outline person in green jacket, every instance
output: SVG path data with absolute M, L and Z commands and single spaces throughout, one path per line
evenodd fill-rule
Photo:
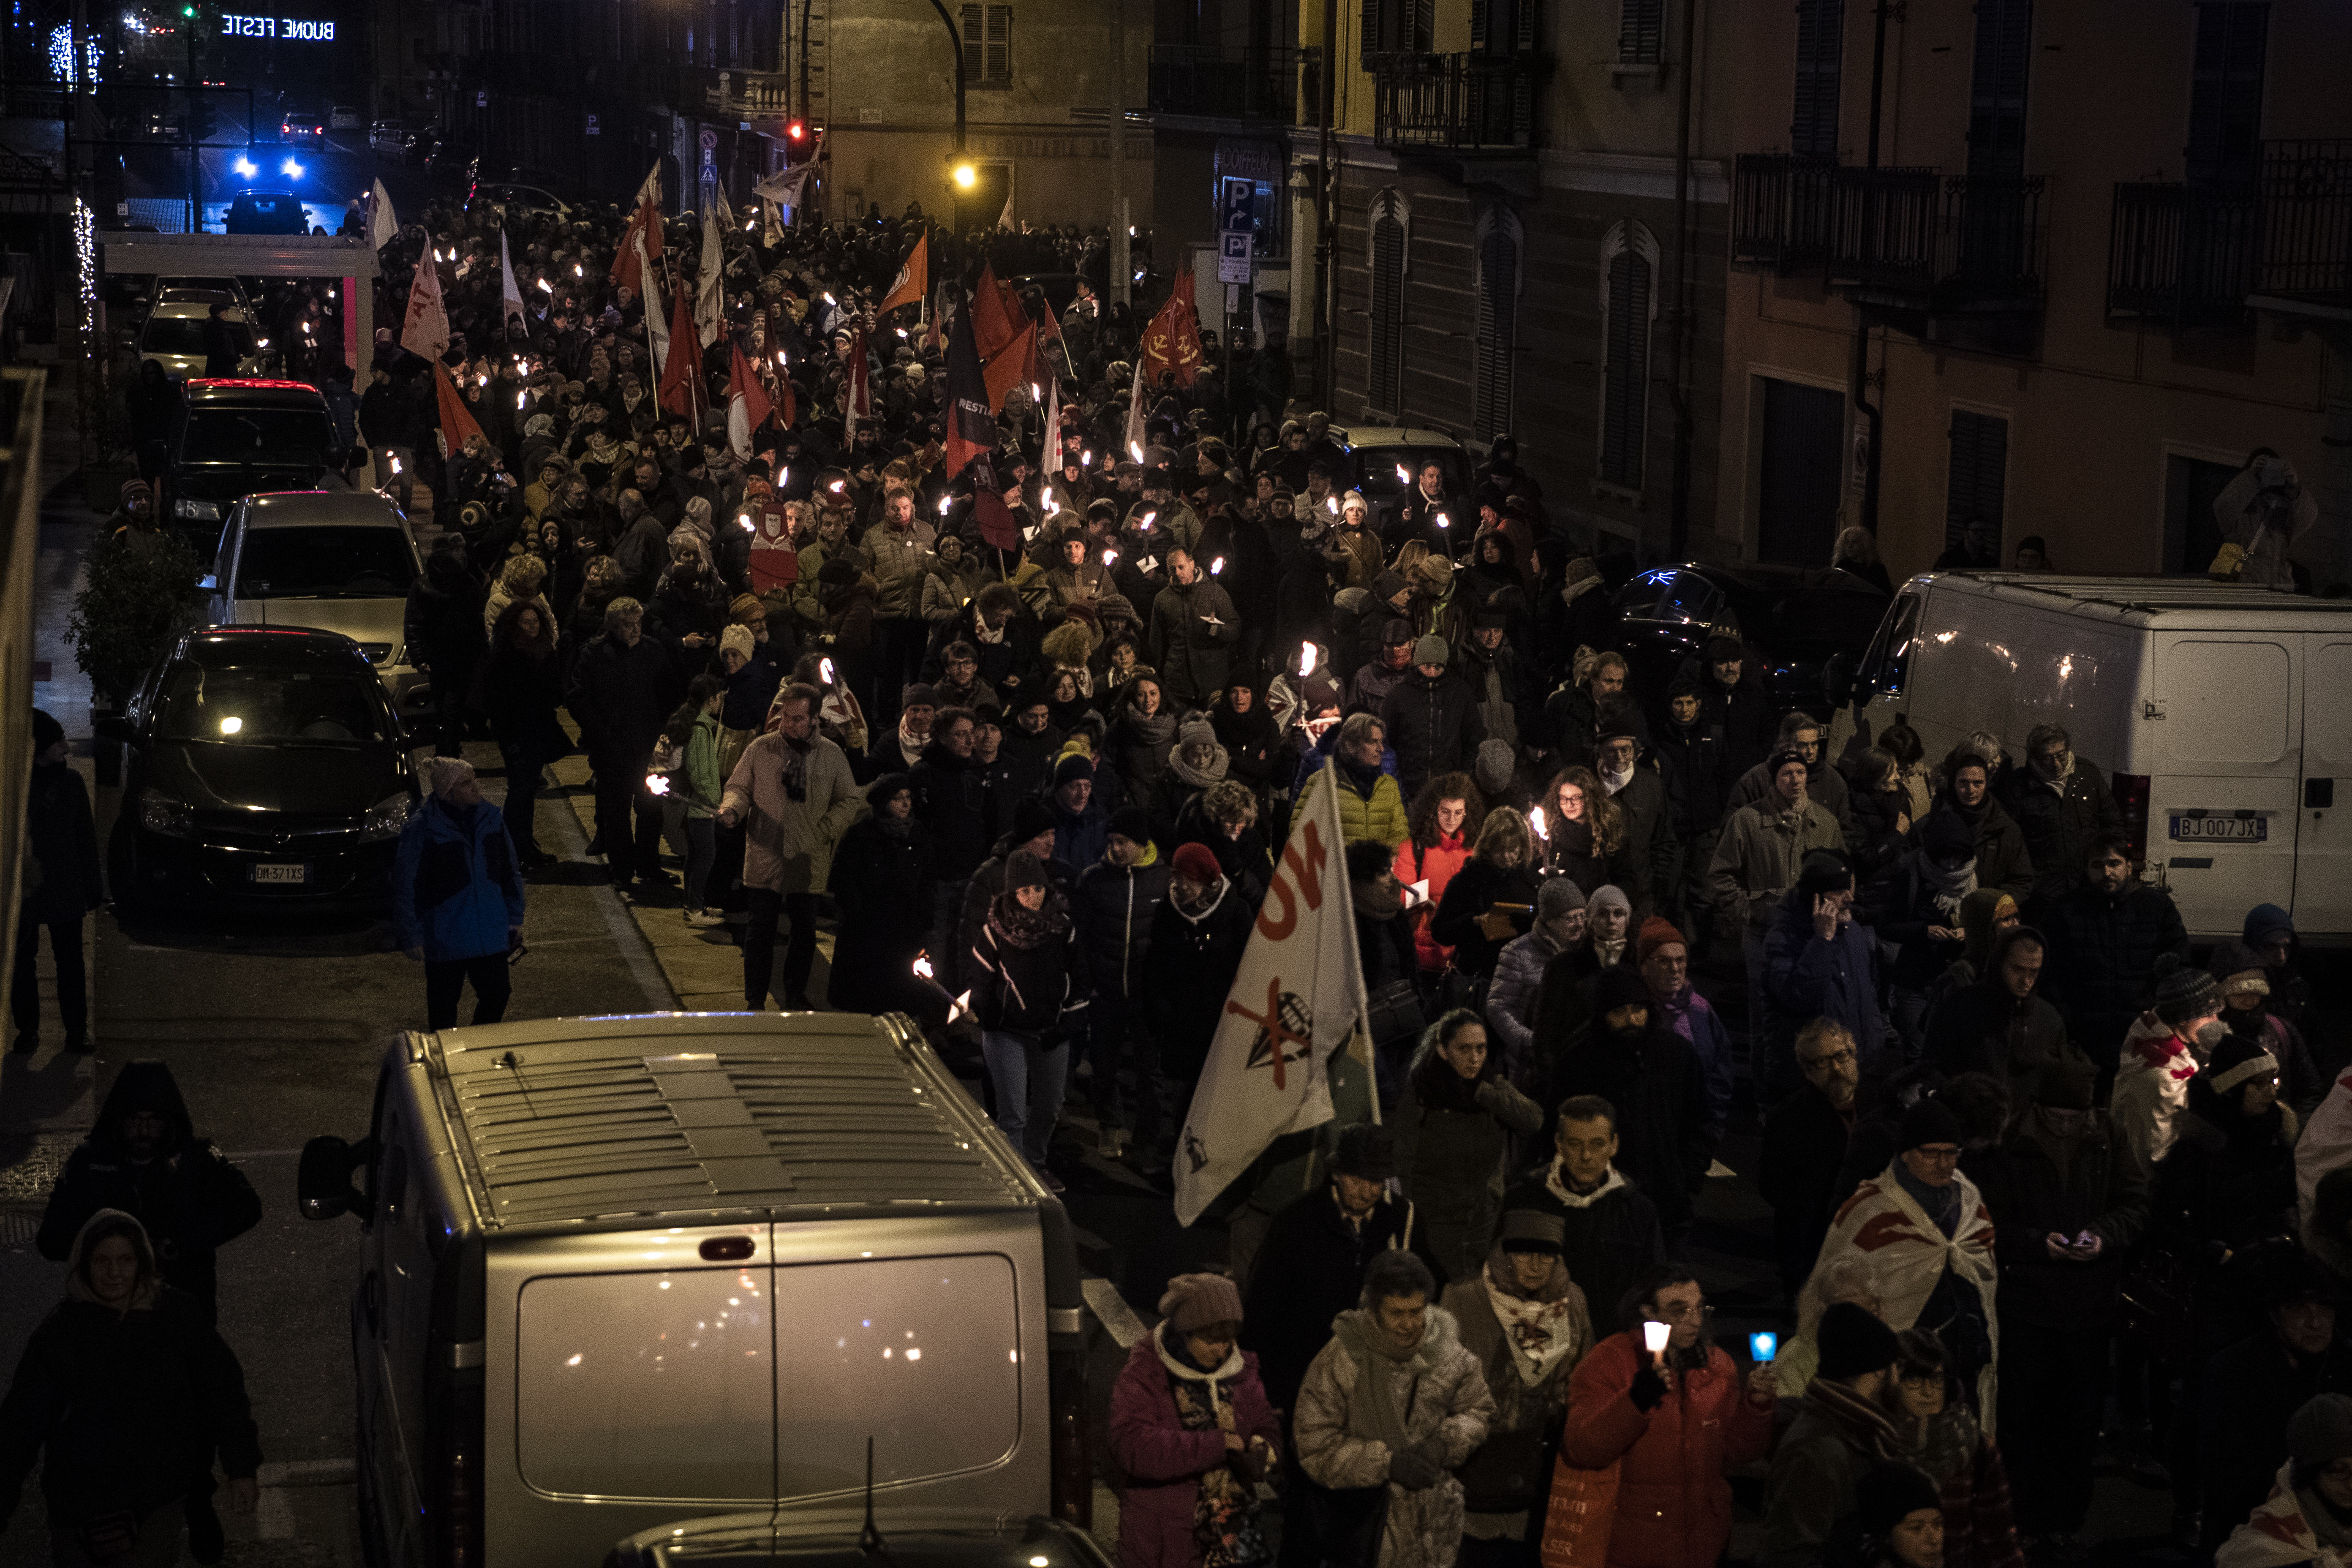
M 707 887 L 715 861 L 715 816 L 726 784 L 719 773 L 719 716 L 726 699 L 727 683 L 717 675 L 697 676 L 689 686 L 687 700 L 665 725 L 663 752 L 677 759 L 667 771 L 667 806 L 685 841 L 686 868 L 683 918 L 689 926 L 707 927 L 722 923 L 724 915 L 708 906 Z

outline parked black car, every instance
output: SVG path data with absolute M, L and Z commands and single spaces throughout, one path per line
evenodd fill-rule
M 110 879 L 118 906 L 134 912 L 164 904 L 248 910 L 377 905 L 386 900 L 399 836 L 420 793 L 401 724 L 376 673 L 356 643 L 337 634 L 297 628 L 215 627 L 186 633 L 147 677 L 121 716 L 100 717 L 99 735 L 129 747 L 123 808 L 109 844 Z
M 1845 668 L 1867 647 L 1889 603 L 1887 596 L 1852 574 L 1832 569 L 1687 563 L 1640 572 L 1616 592 L 1614 602 L 1624 626 L 1621 649 L 1631 665 L 1630 689 L 1656 701 L 1680 668 L 1717 631 L 1737 633 L 1761 656 L 1763 679 L 1778 710 L 1803 709 L 1826 721 L 1834 707 L 1826 687 L 1833 657 L 1846 654 Z

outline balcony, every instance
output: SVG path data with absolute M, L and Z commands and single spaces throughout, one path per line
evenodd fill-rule
M 1838 168 L 1832 176 L 1825 278 L 1861 303 L 1933 317 L 1961 315 L 2037 315 L 2042 308 L 2047 230 L 2042 209 L 2046 185 L 2042 176 L 2000 177 L 1944 174 L 1933 167 Z
M 1532 155 L 1534 58 L 1530 55 L 1468 53 L 1436 56 L 1391 56 L 1379 59 L 1375 67 L 1375 142 L 1381 148 L 1402 153 Z
M 2261 179 L 2260 249 L 2253 265 L 2252 293 L 2261 306 L 2301 313 L 2352 310 L 2352 140 L 2265 142 Z
M 1785 274 L 1821 266 L 1826 258 L 1834 163 L 1829 160 L 1776 153 L 1738 155 L 1735 160 L 1731 219 L 1732 262 Z
M 1160 44 L 1151 46 L 1149 61 L 1149 107 L 1151 112 L 1218 119 L 1265 121 L 1286 123 L 1295 118 L 1297 91 L 1299 50 L 1286 47 L 1258 47 Z
M 754 122 L 789 120 L 793 111 L 791 80 L 784 73 L 760 73 L 719 70 L 703 89 L 704 108 L 721 118 Z
M 2259 186 L 2245 183 L 2206 184 L 2117 183 L 2113 200 L 2105 310 L 2111 321 L 2133 320 L 2174 328 L 2229 327 L 2244 321 L 2259 249 L 2261 205 Z

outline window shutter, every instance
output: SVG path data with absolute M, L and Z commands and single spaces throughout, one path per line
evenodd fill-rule
M 1410 47 L 1414 53 L 1430 53 L 1434 47 L 1434 16 L 1436 0 L 1411 0 L 1412 6 L 1412 31 Z
M 1620 63 L 1657 64 L 1663 59 L 1664 0 L 1621 0 Z
M 2007 419 L 1969 411 L 1954 410 L 1949 432 L 1950 454 L 1947 511 L 1947 549 L 1963 548 L 1971 520 L 1980 518 L 1996 541 L 2001 536 L 2005 487 Z
M 1608 272 L 1609 298 L 1601 477 L 1609 482 L 1637 489 L 1642 484 L 1645 437 L 1651 280 L 1649 263 L 1629 245 L 1611 260 Z
M 1844 27 L 1843 0 L 1800 0 L 1794 104 L 1790 134 L 1790 153 L 1801 156 L 1832 160 L 1837 156 Z
M 2026 97 L 2032 32 L 2032 0 L 1976 0 L 1976 28 L 1971 97 L 1969 173 L 1976 177 L 2015 178 L 2022 175 Z
M 1008 87 L 1012 84 L 1012 68 L 1010 61 L 1010 35 L 1012 24 L 1012 7 L 1008 5 L 989 5 L 986 8 L 986 28 L 983 51 L 983 79 L 989 86 Z
M 1481 246 L 1478 258 L 1479 275 L 1476 329 L 1476 366 L 1474 388 L 1474 424 L 1478 434 L 1487 438 L 1508 432 L 1511 425 L 1517 301 L 1521 246 L 1509 226 L 1496 218 Z
M 1536 0 L 1518 0 L 1515 12 L 1514 46 L 1517 52 L 1524 53 L 1534 50 L 1537 46 L 1537 25 L 1539 7 Z
M 2211 0 L 2199 5 L 2186 177 L 2193 184 L 2252 180 L 2258 171 L 2260 126 L 2269 5 L 2257 3 L 2223 4 Z
M 969 4 L 961 6 L 960 16 L 963 53 L 963 68 L 967 84 L 974 87 L 984 81 L 983 18 L 983 5 Z
M 1399 407 L 1402 336 L 1402 285 L 1405 236 L 1403 226 L 1383 202 L 1376 206 L 1371 242 L 1372 256 L 1368 353 L 1367 402 L 1373 408 L 1393 411 Z
M 1360 15 L 1360 55 L 1367 69 L 1374 63 L 1374 58 L 1393 48 L 1390 19 L 1398 0 L 1361 0 Z

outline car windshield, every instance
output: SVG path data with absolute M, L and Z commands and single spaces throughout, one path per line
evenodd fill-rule
M 411 550 L 402 533 L 392 528 L 320 526 L 258 529 L 247 532 L 238 564 L 236 597 L 256 599 L 313 597 L 379 598 L 405 596 L 415 575 Z
M 271 668 L 183 666 L 171 673 L 158 705 L 157 738 L 240 745 L 331 744 L 349 745 L 388 739 L 381 721 L 380 697 L 373 678 L 354 673 L 323 675 Z
M 181 451 L 182 460 L 199 463 L 249 463 L 277 467 L 327 466 L 332 431 L 324 407 L 200 406 L 190 412 Z
M 1717 595 L 1713 585 L 1698 574 L 1672 570 L 1658 570 L 1639 574 L 1618 592 L 1616 606 L 1624 619 L 1685 624 L 1709 619 Z
M 1436 462 L 1444 472 L 1446 494 L 1465 497 L 1471 489 L 1469 468 L 1465 454 L 1456 448 L 1382 445 L 1355 448 L 1352 454 L 1355 466 L 1354 483 L 1374 503 L 1403 494 L 1416 483 L 1422 465 Z M 1402 466 L 1410 478 L 1401 481 L 1396 471 Z
M 202 357 L 207 353 L 204 342 L 205 317 L 159 316 L 150 318 L 142 341 L 143 352 L 151 353 Z M 241 355 L 250 356 L 253 352 L 252 330 L 242 322 L 233 321 L 226 323 Z

